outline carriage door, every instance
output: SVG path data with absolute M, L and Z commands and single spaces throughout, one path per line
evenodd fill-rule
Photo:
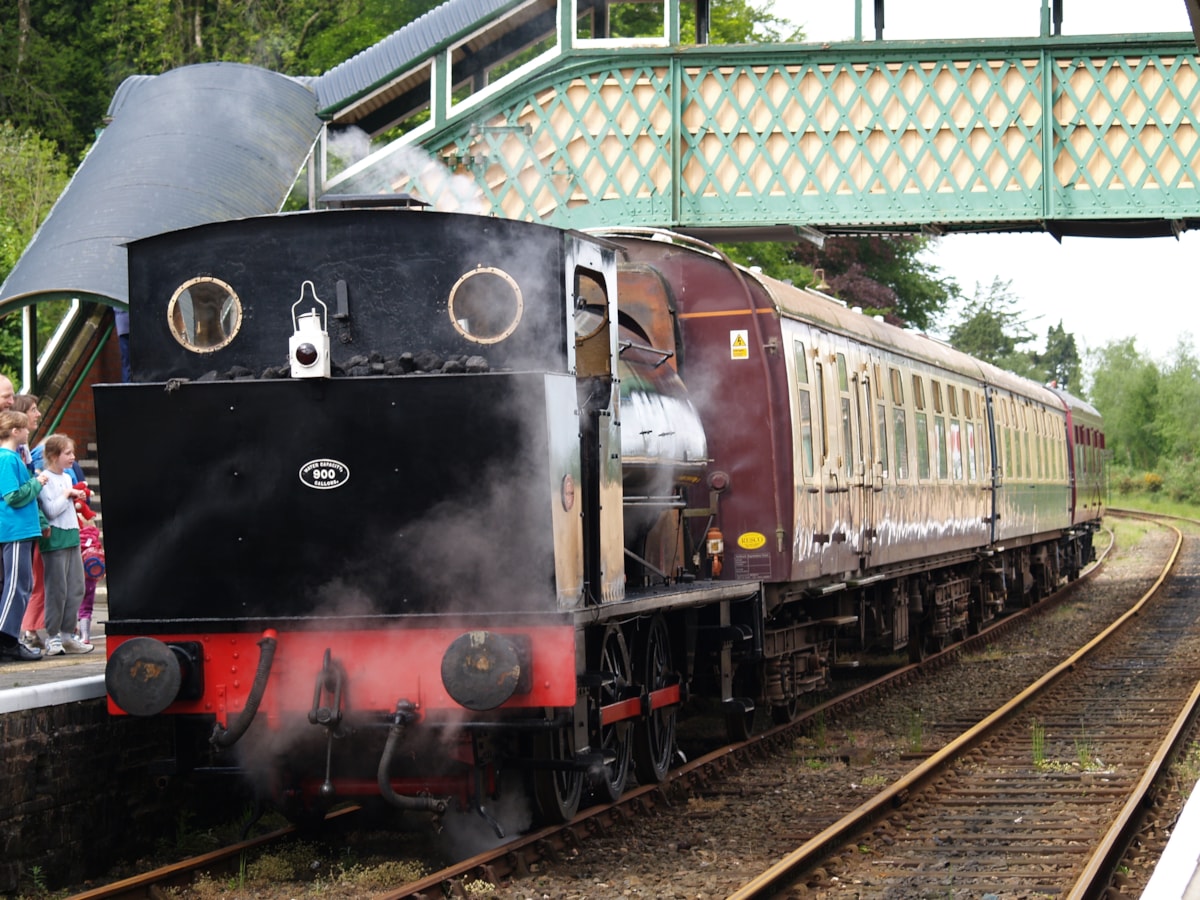
M 1003 484 L 1003 472 L 1000 452 L 998 419 L 997 415 L 1001 412 L 993 389 L 990 385 L 985 387 L 987 414 L 988 443 L 992 465 L 990 471 L 984 473 L 984 489 L 988 496 L 988 501 L 986 505 L 985 520 L 988 526 L 988 543 L 995 543 L 998 537 L 997 523 L 999 518 L 1000 495 Z
M 816 577 L 822 571 L 820 559 L 828 545 L 822 484 L 824 459 L 822 406 L 820 389 L 822 370 L 817 352 L 813 349 L 813 335 L 809 330 L 798 330 L 793 335 L 794 434 L 795 455 L 794 466 L 796 489 L 795 532 L 797 538 L 793 562 L 793 577 L 800 579 Z
M 832 450 L 827 465 L 826 489 L 830 531 L 831 551 L 825 560 L 834 567 L 826 571 L 841 572 L 858 568 L 858 543 L 856 507 L 859 503 L 862 479 L 860 465 L 862 454 L 859 442 L 860 431 L 856 415 L 856 387 L 858 379 L 851 376 L 848 341 L 834 337 L 831 341 L 832 353 L 827 357 L 832 367 L 827 379 L 832 402 L 829 416 L 826 420 Z
M 856 470 L 852 491 L 856 499 L 855 518 L 858 525 L 858 552 L 863 563 L 867 562 L 876 533 L 876 520 L 879 494 L 882 490 L 882 467 L 877 441 L 878 430 L 875 403 L 876 379 L 882 368 L 867 353 L 856 359 L 851 376 L 853 399 L 854 435 L 856 439 Z

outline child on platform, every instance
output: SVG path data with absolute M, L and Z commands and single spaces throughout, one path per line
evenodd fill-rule
M 105 572 L 105 555 L 99 530 L 80 515 L 80 533 L 81 549 L 85 578 L 85 593 L 78 612 L 78 636 L 82 643 L 91 645 L 92 621 L 94 610 L 95 594 L 98 582 Z
M 38 499 L 50 526 L 49 536 L 42 539 L 40 545 L 43 562 L 45 594 L 45 626 L 48 636 L 46 656 L 68 653 L 79 654 L 90 652 L 94 647 L 75 638 L 76 619 L 85 589 L 85 579 L 81 552 L 79 522 L 74 502 L 85 497 L 84 491 L 75 487 L 75 477 L 72 471 L 75 455 L 74 442 L 65 434 L 52 434 L 44 442 L 45 473 L 49 477 Z
M 0 662 L 37 660 L 43 656 L 38 650 L 26 647 L 18 639 L 32 584 L 32 548 L 41 531 L 37 499 L 48 479 L 44 473 L 32 475 L 17 450 L 18 446 L 29 441 L 29 419 L 25 413 L 6 410 L 0 413 L 0 495 L 4 501 L 0 506 L 0 550 L 3 559 L 2 582 L 0 589 Z

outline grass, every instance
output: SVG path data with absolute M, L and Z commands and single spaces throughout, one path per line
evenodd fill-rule
M 921 710 L 918 709 L 910 711 L 908 723 L 908 747 L 911 752 L 921 752 L 923 748 L 923 720 Z
M 1189 797 L 1192 790 L 1200 779 L 1200 744 L 1191 743 L 1181 757 L 1177 760 L 1175 767 L 1181 782 L 1180 787 L 1180 792 L 1185 800 Z
M 1036 768 L 1044 768 L 1046 764 L 1045 747 L 1045 728 L 1042 723 L 1035 719 L 1031 721 L 1031 740 L 1033 763 Z
M 1160 493 L 1151 493 L 1133 492 L 1125 495 L 1113 493 L 1105 500 L 1108 506 L 1181 517 L 1200 520 L 1200 506 L 1184 502 L 1174 501 Z
M 994 645 L 989 645 L 985 648 L 975 652 L 962 654 L 961 661 L 966 663 L 983 662 L 993 662 L 1001 660 L 1005 658 L 1004 652 L 999 648 Z

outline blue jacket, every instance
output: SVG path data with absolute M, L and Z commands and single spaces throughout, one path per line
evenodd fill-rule
M 17 452 L 0 446 L 0 494 L 5 502 L 0 507 L 0 543 L 9 543 L 41 537 L 38 503 L 34 502 L 41 490 L 42 485 L 31 473 Z

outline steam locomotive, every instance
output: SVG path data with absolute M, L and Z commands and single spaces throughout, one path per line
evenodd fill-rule
M 297 820 L 347 799 L 369 798 L 436 817 L 473 810 L 502 832 L 492 801 L 515 789 L 542 822 L 570 819 L 585 798 L 616 798 L 631 784 L 664 780 L 675 754 L 678 713 L 692 699 L 717 703 L 733 736 L 794 717 L 806 694 L 825 685 L 839 655 L 870 649 L 919 658 L 1075 577 L 1091 557 L 1101 506 L 1102 419 L 1088 404 L 847 308 L 837 300 L 741 269 L 706 243 L 651 228 L 586 233 L 487 217 L 378 206 L 319 210 L 211 224 L 145 238 L 128 245 L 133 381 L 94 390 L 104 490 L 109 596 L 106 685 L 112 715 L 170 716 L 204 751 L 180 749 L 180 760 L 232 759 Z

